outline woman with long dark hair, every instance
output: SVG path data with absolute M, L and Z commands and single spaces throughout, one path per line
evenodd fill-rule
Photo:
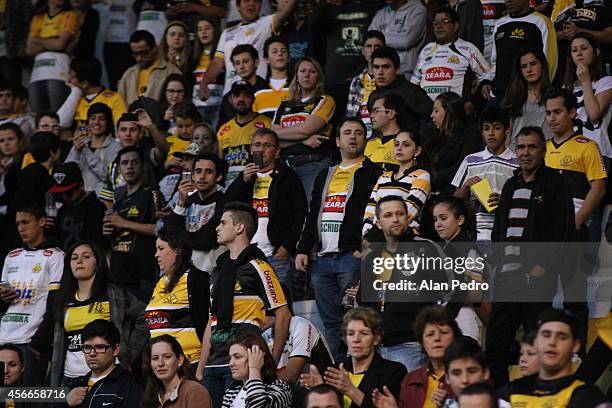
M 601 55 L 601 48 L 593 36 L 587 33 L 577 33 L 570 42 L 564 83 L 564 87 L 572 91 L 578 100 L 577 119 L 582 122 L 582 134 L 597 143 L 603 156 L 612 158 L 612 146 L 609 139 L 608 130 L 612 116 L 610 105 L 612 101 L 612 76 L 605 75 Z
M 177 74 L 175 73 L 168 76 L 162 85 L 160 94 L 157 100 L 161 103 L 161 108 L 164 114 L 162 128 L 171 134 L 175 134 L 176 132 L 175 107 L 181 103 L 190 100 L 190 85 L 186 78 L 181 74 Z
M 70 384 L 71 380 L 87 374 L 90 370 L 81 351 L 81 332 L 88 323 L 98 319 L 108 320 L 114 323 L 121 333 L 121 351 L 118 357 L 123 368 L 129 368 L 138 358 L 149 337 L 143 313 L 145 305 L 129 292 L 122 288 L 108 282 L 108 267 L 103 250 L 95 242 L 81 241 L 72 246 L 66 253 L 64 259 L 64 272 L 53 308 L 48 308 L 42 324 L 47 330 L 39 330 L 36 334 L 41 336 L 35 344 L 49 344 L 52 348 L 51 385 Z M 36 350 L 43 353 L 48 350 Z
M 153 338 L 168 334 L 176 337 L 182 348 L 189 363 L 193 364 L 199 361 L 201 346 L 201 342 L 208 319 L 210 300 L 210 294 L 209 275 L 193 266 L 191 261 L 192 251 L 191 244 L 184 228 L 172 226 L 165 226 L 158 234 L 155 257 L 160 269 L 163 274 L 155 287 L 150 301 L 146 308 L 145 317 Z
M 221 31 L 217 21 L 211 17 L 201 16 L 197 22 L 196 27 L 196 37 L 194 42 L 193 59 L 195 67 L 193 71 L 193 81 L 194 86 L 192 94 L 192 101 L 205 122 L 210 124 L 213 128 L 217 128 L 218 114 L 222 103 L 224 84 L 224 75 L 220 75 L 212 82 L 207 85 L 209 97 L 204 102 L 200 97 L 200 86 L 208 68 L 215 54 Z
M 44 0 L 39 2 L 39 6 L 32 20 L 26 46 L 25 53 L 31 57 L 35 57 L 33 70 L 28 88 L 29 99 L 32 111 L 39 113 L 45 111 L 57 111 L 64 101 L 69 92 L 68 88 L 65 84 L 68 78 L 70 59 L 70 49 L 74 40 L 79 34 L 79 24 L 77 14 L 71 10 L 68 0 Z
M 552 134 L 545 119 L 546 115 L 544 103 L 544 97 L 551 86 L 548 63 L 544 54 L 540 48 L 527 48 L 519 52 L 514 61 L 512 70 L 510 83 L 500 106 L 510 112 L 512 128 L 512 134 L 509 143 L 514 149 L 516 137 L 522 128 L 528 126 L 534 126 L 541 127 L 547 139 L 551 138 Z
M 434 101 L 431 117 L 436 131 L 430 136 L 426 145 L 426 150 L 431 160 L 432 180 L 432 191 L 446 196 L 455 192 L 451 182 L 463 159 L 466 155 L 482 150 L 482 138 L 479 131 L 469 125 L 461 97 L 453 92 L 445 92 L 437 97 Z
M 143 370 L 146 382 L 142 403 L 142 408 L 211 408 L 211 399 L 209 393 L 194 377 L 188 359 L 185 355 L 179 341 L 173 336 L 166 334 L 151 339 L 143 354 Z
M 292 407 L 292 394 L 288 384 L 278 378 L 276 372 L 276 365 L 272 355 L 264 339 L 260 334 L 249 332 L 242 336 L 235 338 L 232 342 L 229 349 L 230 361 L 229 365 L 234 382 L 226 391 L 223 397 L 222 408 L 229 408 L 242 406 L 246 408 L 287 408 Z
M 331 137 L 332 126 L 330 122 L 334 113 L 336 104 L 333 98 L 325 93 L 323 70 L 317 61 L 309 57 L 304 57 L 297 62 L 293 79 L 289 87 L 288 99 L 280 104 L 276 112 L 273 121 L 273 127 L 279 137 L 282 149 L 281 155 L 289 166 L 294 169 L 301 181 L 309 201 L 315 179 L 319 172 L 329 166 L 332 153 L 336 148 Z
M 364 216 L 363 235 L 366 236 L 371 230 L 377 231 L 375 213 L 376 205 L 382 197 L 394 195 L 403 198 L 406 203 L 409 220 L 413 229 L 418 230 L 419 225 L 418 221 L 421 211 L 431 192 L 430 174 L 427 169 L 428 163 L 421 140 L 416 132 L 404 130 L 395 136 L 394 147 L 394 158 L 398 163 L 398 170 L 394 171 L 387 171 L 380 176 L 371 194 Z
M 163 36 L 159 44 L 159 57 L 169 63 L 173 64 L 185 74 L 189 72 L 191 65 L 189 37 L 189 33 L 187 27 L 183 22 L 174 20 L 168 23 Z

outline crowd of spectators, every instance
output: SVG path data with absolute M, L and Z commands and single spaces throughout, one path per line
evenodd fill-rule
M 612 6 L 605 0 L 0 0 L 0 363 L 3 387 L 68 387 L 57 407 L 382 408 L 612 407 L 609 372 L 612 351 L 612 197 L 608 176 L 612 160 Z M 485 260 L 480 267 L 413 269 L 409 276 L 431 286 L 392 290 L 408 273 L 392 261 L 398 257 Z M 309 301 L 319 319 L 311 320 L 293 310 L 300 301 Z M 0 402 L 5 407 L 30 407 L 29 402 L 15 398 Z M 448 283 L 460 282 L 462 289 L 447 290 Z

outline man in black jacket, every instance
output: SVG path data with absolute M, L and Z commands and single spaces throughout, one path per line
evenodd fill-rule
M 254 159 L 253 163 L 247 164 L 244 170 L 231 185 L 226 193 L 229 200 L 237 200 L 251 204 L 258 212 L 258 228 L 252 241 L 264 252 L 268 261 L 273 267 L 281 283 L 290 291 L 292 287 L 291 258 L 295 253 L 307 210 L 306 196 L 301 183 L 296 173 L 290 168 L 279 162 L 277 158 L 280 150 L 278 136 L 275 131 L 267 128 L 257 129 L 252 137 L 251 146 L 251 155 Z
M 192 262 L 195 267 L 210 274 L 215 265 L 216 259 L 219 254 L 219 246 L 217 242 L 215 231 L 221 217 L 225 197 L 222 192 L 217 191 L 217 184 L 224 179 L 226 166 L 224 162 L 215 155 L 207 153 L 201 153 L 195 160 L 189 177 L 181 181 L 178 188 L 179 196 L 177 203 L 172 212 L 163 222 L 167 224 L 179 226 L 185 229 L 189 235 L 193 249 L 192 254 Z
M 522 324 L 526 334 L 536 328 L 536 319 L 540 311 L 549 307 L 556 291 L 557 273 L 562 263 L 563 246 L 559 244 L 549 245 L 545 248 L 542 243 L 550 242 L 559 243 L 571 241 L 575 234 L 573 205 L 566 185 L 560 174 L 545 165 L 546 141 L 541 129 L 536 127 L 526 127 L 521 130 L 517 137 L 516 152 L 520 166 L 515 175 L 505 183 L 496 213 L 492 236 L 493 242 L 511 242 L 515 245 L 504 247 L 504 253 L 494 257 L 501 264 L 497 269 L 494 288 L 494 300 L 490 322 L 487 332 L 486 352 L 494 384 L 501 386 L 508 382 L 508 351 L 513 341 L 516 330 Z
M 395 267 L 387 273 L 377 274 L 374 266 L 380 261 L 408 254 L 413 251 L 429 258 L 445 257 L 442 249 L 432 241 L 416 236 L 409 226 L 407 207 L 405 202 L 400 196 L 385 196 L 376 205 L 377 225 L 384 235 L 384 242 L 371 244 L 372 251 L 364 259 L 365 266 L 362 271 L 360 290 L 356 298 L 361 300 L 360 305 L 368 305 L 381 314 L 383 324 L 384 336 L 378 349 L 382 358 L 402 363 L 409 372 L 426 365 L 428 360 L 412 328 L 417 315 L 423 307 L 442 297 L 440 291 L 426 290 L 411 293 L 405 290 L 391 291 L 380 287 L 381 282 L 399 282 L 404 279 L 409 279 L 419 285 L 423 280 L 441 282 L 446 280 L 445 271 L 436 269 L 426 270 L 422 269 L 409 278 Z
M 405 104 L 404 114 L 400 124 L 411 129 L 418 130 L 430 117 L 433 107 L 433 103 L 425 91 L 418 86 L 413 84 L 400 74 L 400 59 L 396 50 L 391 47 L 383 46 L 374 51 L 372 55 L 372 61 L 376 86 L 376 90 L 371 94 L 368 100 L 368 110 L 372 112 L 374 102 L 379 98 L 390 93 L 395 93 L 400 95 Z
M 361 226 L 364 212 L 372 190 L 382 172 L 382 168 L 364 157 L 366 126 L 361 120 L 351 117 L 342 120 L 339 125 L 336 141 L 342 159 L 341 163 L 322 171 L 315 180 L 310 207 L 300 241 L 297 248 L 296 270 L 306 271 L 309 265 L 311 251 L 316 254 L 311 270 L 311 277 L 318 309 L 324 323 L 331 351 L 337 359 L 342 357 L 340 327 L 344 310 L 338 300 L 350 282 L 354 274 L 360 268 Z
M 74 381 L 75 387 L 71 389 L 67 396 L 67 403 L 70 408 L 77 407 L 100 408 L 104 407 L 113 408 L 123 407 L 128 408 L 139 406 L 141 393 L 140 388 L 136 381 L 134 375 L 114 363 L 120 351 L 120 335 L 118 330 L 112 322 L 101 319 L 97 319 L 86 325 L 82 333 L 82 348 L 87 366 L 91 369 L 90 373 Z

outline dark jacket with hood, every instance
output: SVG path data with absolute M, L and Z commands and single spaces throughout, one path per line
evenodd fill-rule
M 339 252 L 360 250 L 362 241 L 362 230 L 363 216 L 372 191 L 379 177 L 384 172 L 381 167 L 366 158 L 361 167 L 357 169 L 347 195 L 343 221 L 340 227 L 338 243 Z M 329 185 L 338 165 L 334 165 L 320 172 L 314 183 L 309 212 L 307 216 L 302 234 L 297 249 L 298 254 L 308 254 L 313 250 L 318 250 L 320 246 L 320 223 Z
M 274 248 L 274 253 L 281 245 L 292 254 L 295 254 L 296 248 L 302 229 L 307 211 L 307 204 L 305 192 L 297 175 L 293 170 L 281 163 L 271 172 L 272 181 L 269 188 L 268 201 L 268 213 L 269 220 L 267 228 L 268 239 Z M 256 177 L 250 182 L 245 182 L 241 172 L 226 192 L 227 200 L 237 200 L 251 204 L 253 197 L 253 189 Z

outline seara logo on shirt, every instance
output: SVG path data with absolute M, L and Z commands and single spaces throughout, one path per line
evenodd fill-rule
M 453 70 L 447 67 L 433 67 L 425 70 L 425 80 L 430 81 L 444 81 L 453 79 L 454 74 Z
M 160 311 L 146 311 L 145 314 L 145 319 L 150 329 L 158 329 L 168 327 L 169 323 L 169 319 L 170 317 L 169 313 Z
M 332 212 L 343 213 L 346 202 L 346 195 L 333 195 L 326 198 L 324 208 L 324 212 Z

